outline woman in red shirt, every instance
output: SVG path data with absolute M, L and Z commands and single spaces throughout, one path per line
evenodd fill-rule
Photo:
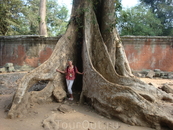
M 74 66 L 71 60 L 68 61 L 69 66 L 67 67 L 65 71 L 62 71 L 57 69 L 56 71 L 61 73 L 65 73 L 66 75 L 66 80 L 68 92 L 70 95 L 70 96 L 69 100 L 73 100 L 73 97 L 72 86 L 75 79 L 75 75 L 76 73 L 80 74 L 84 74 L 80 72 L 79 72 L 77 68 L 77 67 Z

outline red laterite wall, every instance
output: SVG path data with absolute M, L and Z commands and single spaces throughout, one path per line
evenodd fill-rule
M 125 37 L 121 37 L 127 57 L 128 60 L 130 65 L 133 70 L 152 69 L 159 69 L 165 71 L 173 71 L 173 37 L 155 36 L 156 37 L 140 36 L 123 36 Z M 59 38 L 55 37 L 47 37 L 47 38 L 39 36 L 1 36 L 0 39 L 0 66 L 4 66 L 7 63 L 13 63 L 15 67 L 16 66 L 25 66 L 23 65 L 29 66 L 34 68 L 38 66 L 48 59 L 52 53 L 55 46 Z
M 165 71 L 173 71 L 173 37 L 163 37 L 158 36 L 152 37 L 132 37 L 128 36 L 130 37 L 122 37 L 122 39 L 126 54 L 130 65 L 133 70 L 151 69 L 151 70 L 155 69 L 159 69 Z

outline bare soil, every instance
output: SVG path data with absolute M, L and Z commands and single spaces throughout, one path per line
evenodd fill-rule
M 54 130 L 154 130 L 154 129 L 146 127 L 135 126 L 131 126 L 127 124 L 125 124 L 120 121 L 116 119 L 110 119 L 106 117 L 104 117 L 98 113 L 91 107 L 86 104 L 80 105 L 77 100 L 71 101 L 66 100 L 62 103 L 56 103 L 56 102 L 44 104 L 38 105 L 40 104 L 35 104 L 28 112 L 26 115 L 20 118 L 14 119 L 7 119 L 7 112 L 5 111 L 12 99 L 14 92 L 15 91 L 12 92 L 8 89 L 12 89 L 9 87 L 5 87 L 7 88 L 3 90 L 3 94 L 0 94 L 0 130 Z M 148 83 L 153 83 L 156 87 L 160 87 L 165 83 L 169 85 L 169 86 L 173 88 L 173 80 L 171 79 L 154 79 L 142 78 L 140 79 Z

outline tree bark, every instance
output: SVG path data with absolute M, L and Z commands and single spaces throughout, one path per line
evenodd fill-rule
M 40 18 L 39 29 L 39 34 L 47 37 L 48 36 L 47 32 L 46 17 L 46 0 L 40 0 L 39 14 Z
M 82 41 L 82 54 L 84 74 L 83 79 L 83 85 L 80 99 L 81 103 L 84 100 L 91 104 L 99 113 L 105 116 L 118 118 L 122 121 L 131 125 L 137 125 L 150 127 L 158 129 L 161 129 L 163 124 L 169 128 L 173 128 L 173 118 L 170 111 L 167 111 L 165 104 L 169 104 L 173 102 L 173 98 L 171 94 L 168 94 L 152 86 L 150 86 L 133 76 L 126 57 L 123 46 L 115 27 L 106 33 L 104 32 L 105 28 L 110 27 L 109 24 L 104 23 L 106 15 L 104 9 L 106 9 L 113 4 L 113 0 L 108 0 L 107 4 L 99 0 L 90 1 L 86 0 L 74 0 L 73 5 L 71 19 L 66 33 L 61 37 L 56 46 L 54 51 L 48 60 L 37 68 L 23 77 L 23 78 L 19 83 L 11 108 L 8 114 L 9 118 L 19 117 L 25 113 L 32 103 L 42 103 L 56 99 L 56 101 L 61 102 L 66 97 L 65 86 L 63 80 L 64 77 L 60 74 L 55 72 L 55 68 L 65 68 L 67 59 L 71 59 L 75 61 L 80 57 L 76 51 L 78 41 Z M 40 80 L 49 80 L 48 86 L 42 90 L 37 92 L 33 91 L 28 93 L 28 89 L 35 83 Z M 100 11 L 103 10 L 98 16 L 97 11 Z

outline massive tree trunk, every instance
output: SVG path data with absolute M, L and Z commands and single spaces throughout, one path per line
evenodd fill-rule
M 137 125 L 150 127 L 160 129 L 162 125 L 173 128 L 173 119 L 171 111 L 167 111 L 166 106 L 173 102 L 172 95 L 162 91 L 141 81 L 132 75 L 122 44 L 121 40 L 114 26 L 114 17 L 112 13 L 114 8 L 114 0 L 95 0 L 91 1 L 87 0 L 74 0 L 71 18 L 67 31 L 60 39 L 57 44 L 54 51 L 49 59 L 44 63 L 23 77 L 19 84 L 10 110 L 8 114 L 9 118 L 19 117 L 26 113 L 32 103 L 42 103 L 54 100 L 61 102 L 66 96 L 64 81 L 64 76 L 55 72 L 56 68 L 64 69 L 66 65 L 67 59 L 72 59 L 79 64 L 81 56 L 78 52 L 78 46 L 83 46 L 82 50 L 83 68 L 85 74 L 83 76 L 83 85 L 80 99 L 81 103 L 84 99 L 89 103 L 98 111 L 102 114 L 109 117 L 115 117 L 126 123 L 133 125 Z M 49 81 L 46 87 L 40 91 L 34 91 L 28 92 L 32 85 L 41 80 L 47 80 Z
M 47 37 L 48 34 L 47 33 L 46 16 L 46 0 L 40 0 L 40 4 L 39 11 L 40 20 L 39 23 L 40 21 L 39 26 L 39 34 Z

